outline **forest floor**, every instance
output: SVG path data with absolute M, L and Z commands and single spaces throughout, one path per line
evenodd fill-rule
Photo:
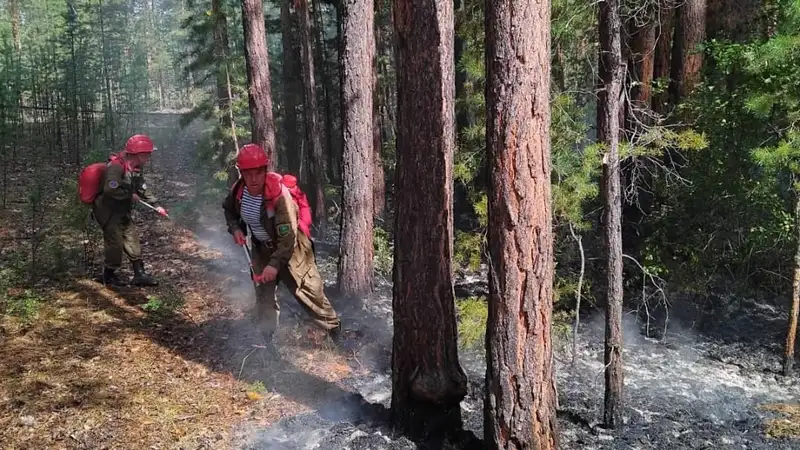
M 0 299 L 4 299 L 5 313 L 0 319 L 0 440 L 2 449 L 72 449 L 95 448 L 166 449 L 341 449 L 422 448 L 404 438 L 393 436 L 385 426 L 390 397 L 391 295 L 387 281 L 380 281 L 375 294 L 356 306 L 331 296 L 345 327 L 344 342 L 336 346 L 311 325 L 287 291 L 280 290 L 281 326 L 277 340 L 281 361 L 270 358 L 249 318 L 254 299 L 244 256 L 225 231 L 220 204 L 225 192 L 209 190 L 206 181 L 195 175 L 193 130 L 151 130 L 160 147 L 147 181 L 171 213 L 170 221 L 142 208 L 136 211 L 147 269 L 162 282 L 159 287 L 109 289 L 92 280 L 102 261 L 102 242 L 96 230 L 88 235 L 68 229 L 64 221 L 85 216 L 57 186 L 48 184 L 46 208 L 28 194 L 43 180 L 58 180 L 58 165 L 17 165 L 8 173 L 7 207 L 0 219 Z M 557 358 L 562 448 L 800 448 L 800 399 L 797 380 L 782 380 L 774 373 L 775 349 L 758 344 L 724 342 L 721 338 L 695 335 L 662 343 L 638 337 L 638 330 L 626 328 L 626 426 L 618 434 L 603 432 L 596 427 L 602 404 L 602 324 L 594 318 L 585 325 L 575 366 L 560 347 Z M 462 363 L 470 376 L 470 393 L 462 407 L 466 427 L 481 437 L 482 378 L 485 367 L 480 352 L 463 350 Z M 322 239 L 317 243 L 319 266 L 330 287 L 336 267 L 335 245 Z M 764 311 L 776 325 L 782 314 Z M 37 265 L 31 277 L 30 258 L 36 254 Z

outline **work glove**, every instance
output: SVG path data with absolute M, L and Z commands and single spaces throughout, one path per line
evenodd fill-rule
M 235 243 L 240 246 L 244 246 L 246 242 L 246 238 L 244 234 L 241 230 L 235 230 L 233 234 L 233 238 Z

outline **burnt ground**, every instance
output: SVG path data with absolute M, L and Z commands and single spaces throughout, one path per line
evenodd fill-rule
M 16 285 L 3 287 L 16 299 L 30 297 L 31 315 L 8 314 L 0 320 L 0 439 L 6 448 L 311 449 L 386 449 L 459 448 L 414 443 L 392 433 L 385 424 L 390 400 L 391 290 L 386 280 L 380 280 L 375 294 L 357 304 L 348 304 L 330 291 L 332 302 L 343 317 L 346 332 L 344 344 L 335 347 L 304 320 L 304 316 L 287 292 L 281 291 L 280 360 L 269 357 L 248 317 L 254 300 L 243 255 L 224 231 L 220 206 L 223 193 L 210 190 L 204 176 L 194 176 L 192 129 L 176 133 L 172 127 L 148 130 L 160 141 L 149 182 L 172 213 L 172 222 L 144 210 L 137 212 L 148 267 L 163 283 L 158 288 L 109 290 L 89 279 L 102 260 L 99 236 L 71 233 L 60 226 L 44 227 L 74 253 L 61 253 L 55 258 L 67 264 L 70 277 L 43 272 L 31 282 L 33 295 Z M 800 448 L 800 439 L 768 437 L 769 433 L 800 435 L 800 389 L 797 378 L 786 380 L 778 374 L 786 313 L 779 303 L 747 301 L 730 302 L 729 310 L 698 327 L 692 314 L 675 314 L 664 340 L 644 338 L 631 313 L 625 320 L 625 423 L 621 430 L 605 431 L 597 426 L 602 416 L 603 364 L 603 317 L 584 317 L 578 354 L 573 366 L 568 344 L 556 346 L 561 449 L 768 449 Z M 4 268 L 30 249 L 26 225 L 31 200 L 25 200 L 24 182 L 31 166 L 17 166 L 12 177 L 21 187 L 0 222 Z M 463 350 L 460 358 L 470 377 L 470 395 L 461 405 L 466 429 L 482 438 L 483 357 L 480 351 Z M 317 242 L 318 264 L 329 283 L 334 280 L 336 235 Z M 457 292 L 467 295 L 486 288 L 481 281 L 457 279 Z M 672 311 L 690 311 L 676 300 Z M 56 223 L 55 213 L 42 220 Z

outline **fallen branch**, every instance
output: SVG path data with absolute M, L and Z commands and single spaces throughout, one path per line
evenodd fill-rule
M 639 268 L 642 272 L 643 276 L 642 285 L 642 306 L 644 306 L 647 317 L 646 329 L 646 333 L 649 338 L 650 318 L 649 307 L 647 302 L 651 296 L 648 296 L 646 290 L 648 278 L 658 294 L 660 294 L 664 304 L 666 315 L 664 325 L 664 332 L 662 336 L 662 341 L 666 338 L 667 328 L 669 320 L 669 303 L 662 287 L 667 282 L 662 278 L 654 275 L 648 271 L 634 258 L 623 253 L 623 257 L 633 261 Z

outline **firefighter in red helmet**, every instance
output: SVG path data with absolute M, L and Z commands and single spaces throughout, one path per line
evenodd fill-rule
M 252 260 L 256 293 L 256 318 L 266 341 L 271 342 L 273 334 L 277 327 L 280 309 L 276 297 L 277 282 L 282 282 L 302 305 L 317 326 L 328 332 L 332 338 L 337 338 L 340 328 L 340 319 L 325 294 L 323 281 L 317 267 L 310 238 L 299 227 L 298 207 L 288 189 L 282 182 L 282 175 L 268 171 L 269 160 L 263 149 L 258 144 L 247 144 L 241 148 L 237 158 L 237 166 L 241 175 L 224 201 L 223 208 L 228 229 L 237 245 L 245 245 L 248 232 L 252 243 Z
M 105 260 L 102 283 L 112 285 L 119 285 L 123 284 L 116 274 L 122 263 L 123 255 L 127 256 L 133 266 L 134 276 L 130 284 L 141 286 L 154 286 L 158 284 L 154 278 L 146 273 L 142 259 L 138 231 L 131 218 L 132 205 L 141 199 L 151 204 L 157 203 L 155 196 L 148 190 L 140 170 L 148 160 L 155 148 L 152 140 L 147 135 L 137 134 L 128 139 L 123 151 L 111 156 L 103 176 L 99 194 L 92 205 L 93 216 L 103 231 Z M 166 215 L 166 211 L 162 206 L 154 205 L 160 214 Z

